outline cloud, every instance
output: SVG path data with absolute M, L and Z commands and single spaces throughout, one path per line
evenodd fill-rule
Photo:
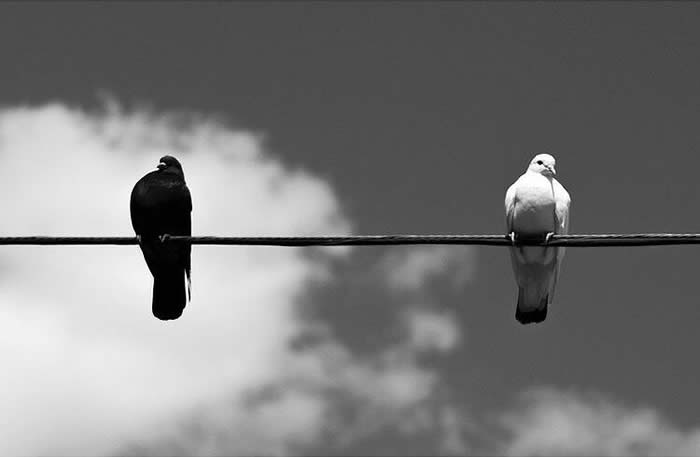
M 464 429 L 468 426 L 467 421 L 462 413 L 455 407 L 446 405 L 442 407 L 439 417 L 439 428 L 442 434 L 439 448 L 440 454 L 447 455 L 462 455 L 473 454 L 471 447 L 467 442 Z
M 223 397 L 241 398 L 250 388 L 279 380 L 285 370 L 283 361 L 290 357 L 288 341 L 306 325 L 295 315 L 298 297 L 324 270 L 329 256 L 343 256 L 349 251 L 336 248 L 311 257 L 302 249 L 198 246 L 193 248 L 193 298 L 179 321 L 160 323 L 150 313 L 151 278 L 137 246 L 41 247 L 3 247 L 0 259 L 0 415 L 0 455 L 100 455 L 118 451 L 126 442 L 148 438 L 154 430 L 164 429 L 197 406 Z M 122 111 L 112 106 L 102 112 L 87 112 L 57 103 L 36 107 L 3 108 L 0 112 L 0 205 L 4 211 L 2 232 L 9 235 L 130 235 L 128 198 L 134 182 L 156 165 L 159 157 L 170 152 L 181 160 L 193 199 L 193 230 L 195 234 L 246 235 L 349 233 L 349 227 L 328 184 L 301 170 L 292 170 L 266 153 L 262 138 L 205 117 Z M 275 441 L 282 447 L 287 438 L 314 432 L 321 408 L 316 400 L 283 396 L 273 408 L 261 409 L 252 420 L 267 424 L 258 442 Z M 291 409 L 302 419 L 292 425 L 270 418 Z
M 603 396 L 563 391 L 547 388 L 540 388 L 524 393 L 520 407 L 501 416 L 501 423 L 510 434 L 506 445 L 497 453 L 515 456 L 527 455 L 556 456 L 650 456 L 654 455 L 675 456 L 700 455 L 700 428 L 682 431 L 670 424 L 655 410 L 647 407 L 629 408 Z
M 418 351 L 428 351 L 433 350 L 441 352 L 445 352 L 453 349 L 460 339 L 460 330 L 456 323 L 456 319 L 450 313 L 423 309 L 411 309 L 406 311 L 403 317 L 406 319 L 406 324 L 409 330 L 409 343 Z
M 265 455 L 322 454 L 332 451 L 345 453 L 358 443 L 386 432 L 396 433 L 400 436 L 428 436 L 442 431 L 444 422 L 456 431 L 455 424 L 447 423 L 451 418 L 441 414 L 442 399 L 437 396 L 441 380 L 438 371 L 424 365 L 420 360 L 423 355 L 451 350 L 459 341 L 459 330 L 446 314 L 408 307 L 401 312 L 397 324 L 405 335 L 393 344 L 379 347 L 371 354 L 356 354 L 332 333 L 330 325 L 320 322 L 308 327 L 297 344 L 297 352 L 288 355 L 276 380 L 204 406 L 198 412 L 186 415 L 189 420 L 170 429 L 160 437 L 125 448 L 119 455 L 248 455 L 256 453 Z M 451 451 L 461 444 L 459 436 L 449 430 L 444 440 Z M 279 423 L 284 425 L 275 427 L 270 431 L 270 426 Z M 436 335 L 437 331 L 444 331 L 445 335 Z
M 193 248 L 193 298 L 180 320 L 164 323 L 150 315 L 151 278 L 137 246 L 5 246 L 0 254 L 0 421 L 0 455 L 284 455 L 311 449 L 342 449 L 386 430 L 409 435 L 432 433 L 455 420 L 441 407 L 439 372 L 424 363 L 424 354 L 434 359 L 452 350 L 461 340 L 461 330 L 449 310 L 436 310 L 431 283 L 442 276 L 459 285 L 471 277 L 472 252 L 451 248 L 422 248 L 378 260 L 380 270 L 363 270 L 359 286 L 372 285 L 362 298 L 374 301 L 401 289 L 400 305 L 384 316 L 383 325 L 399 336 L 367 353 L 356 353 L 346 339 L 334 333 L 333 319 L 312 318 L 300 312 L 316 284 L 343 285 L 344 277 L 332 265 L 354 270 L 358 265 L 349 248 L 315 249 L 197 246 Z M 303 170 L 290 168 L 266 151 L 263 137 L 200 114 L 126 110 L 110 99 L 101 110 L 87 111 L 57 103 L 34 107 L 7 107 L 0 110 L 0 202 L 7 215 L 0 223 L 7 235 L 130 235 L 128 202 L 132 185 L 167 153 L 180 158 L 193 199 L 193 233 L 231 235 L 346 234 L 351 231 L 330 185 Z M 460 447 L 459 437 L 449 436 L 449 449 Z
M 447 277 L 455 287 L 461 287 L 471 280 L 474 274 L 474 267 L 476 263 L 476 250 L 471 246 L 421 246 L 406 248 L 392 252 L 383 260 L 383 272 L 387 279 L 389 285 L 400 291 L 415 292 L 425 288 L 430 280 L 440 277 Z
M 337 324 L 346 324 L 342 314 L 331 312 L 329 318 L 308 317 L 307 326 L 294 340 L 295 352 L 289 354 L 277 379 L 237 395 L 213 402 L 188 415 L 187 421 L 171 428 L 160 437 L 125 448 L 119 455 L 249 455 L 253 453 L 268 455 L 347 453 L 359 455 L 358 444 L 389 434 L 400 441 L 414 437 L 434 441 L 434 449 L 457 454 L 464 448 L 456 411 L 446 408 L 440 373 L 424 361 L 437 361 L 461 342 L 461 330 L 450 311 L 436 308 L 435 295 L 428 289 L 402 295 L 397 306 L 383 300 L 383 294 L 391 295 L 387 277 L 367 268 L 352 255 L 338 260 L 340 270 L 335 270 L 331 297 L 335 299 L 347 285 L 343 279 L 353 277 L 351 288 L 363 291 L 359 298 L 370 298 L 369 303 L 350 301 L 353 316 L 371 313 L 374 306 L 381 306 L 391 312 L 375 315 L 384 331 L 396 335 L 393 339 L 375 341 L 371 351 L 354 351 L 355 339 L 364 339 L 361 329 L 344 336 L 335 332 Z M 332 300 L 320 300 L 317 305 L 325 311 L 342 305 Z M 275 428 L 275 434 L 265 431 L 278 420 L 287 426 Z M 382 265 L 386 259 L 382 257 L 377 262 Z

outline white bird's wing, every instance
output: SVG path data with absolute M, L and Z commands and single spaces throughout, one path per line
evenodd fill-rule
M 556 222 L 555 233 L 565 235 L 569 233 L 570 219 L 570 206 L 571 200 L 569 195 L 565 188 L 554 178 L 552 181 L 555 201 L 555 218 Z M 550 303 L 553 299 L 560 272 L 561 265 L 565 252 L 565 247 L 554 247 L 555 255 L 554 261 L 555 263 L 555 270 L 549 288 L 549 297 Z
M 514 222 L 515 212 L 518 201 L 517 191 L 519 186 L 523 182 L 525 175 L 523 175 L 510 186 L 507 190 L 505 198 L 506 226 L 508 235 L 514 231 Z M 516 280 L 518 279 L 518 275 L 520 264 L 525 262 L 519 247 L 510 247 L 511 258 L 516 276 Z
M 507 232 L 510 233 L 513 231 L 513 220 L 515 209 L 516 202 L 517 198 L 517 190 L 518 180 L 510 186 L 507 190 L 505 198 L 505 202 L 506 222 Z
M 555 201 L 555 210 L 557 223 L 556 232 L 558 234 L 569 234 L 570 216 L 570 205 L 571 201 L 569 193 L 566 190 L 556 179 L 553 179 L 553 189 Z

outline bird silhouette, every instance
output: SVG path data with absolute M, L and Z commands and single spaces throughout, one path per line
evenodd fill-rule
M 190 289 L 191 257 L 191 244 L 182 242 L 162 242 L 162 235 L 191 236 L 191 215 L 192 205 L 190 192 L 186 184 L 182 167 L 177 158 L 167 155 L 160 159 L 157 169 L 143 176 L 135 185 L 131 193 L 130 206 L 131 220 L 147 265 L 154 279 L 153 285 L 152 308 L 153 315 L 160 320 L 173 320 L 181 316 L 186 304 Z

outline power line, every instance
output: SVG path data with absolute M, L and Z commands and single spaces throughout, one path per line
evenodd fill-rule
M 508 235 L 374 235 L 295 237 L 230 237 L 208 236 L 171 236 L 165 235 L 162 242 L 188 242 L 193 245 L 241 245 L 298 247 L 307 246 L 365 246 L 388 245 L 466 245 L 509 246 L 513 245 Z M 547 241 L 542 237 L 516 238 L 515 246 L 557 246 L 580 247 L 649 246 L 700 244 L 700 234 L 649 234 L 598 234 L 554 235 Z M 135 237 L 69 237 L 27 236 L 25 237 L 0 237 L 0 245 L 137 245 L 139 240 Z

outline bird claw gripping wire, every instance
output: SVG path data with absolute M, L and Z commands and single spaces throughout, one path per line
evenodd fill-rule
M 515 232 L 510 232 L 507 236 L 510 240 L 512 246 L 516 246 L 516 236 Z M 547 245 L 551 240 L 554 235 L 554 232 L 548 232 L 545 236 L 544 240 L 544 244 Z
M 166 234 L 163 234 L 158 237 L 161 243 L 163 243 L 167 241 L 169 239 L 170 235 Z

